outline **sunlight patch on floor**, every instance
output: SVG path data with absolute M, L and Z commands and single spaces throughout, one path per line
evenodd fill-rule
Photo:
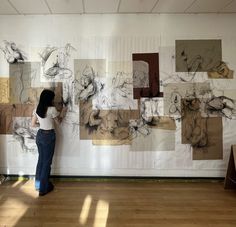
M 0 209 L 1 217 L 8 217 L 8 222 L 4 223 L 5 225 L 3 226 L 17 226 L 18 221 L 24 216 L 28 209 L 28 206 L 26 205 L 18 199 L 11 198 L 7 198 L 7 200 L 1 205 Z M 0 223 L 0 227 L 1 225 L 3 223 Z M 14 208 L 17 207 L 17 209 Z
M 14 188 L 18 186 L 18 185 L 22 183 L 21 181 L 15 181 L 17 182 L 13 183 L 11 187 Z
M 96 208 L 95 218 L 93 227 L 106 227 L 108 215 L 109 213 L 109 203 L 105 202 L 107 201 L 99 200 L 97 205 Z
M 89 195 L 87 195 L 84 201 L 80 215 L 79 219 L 79 223 L 83 225 L 87 222 L 87 220 L 89 213 L 92 200 L 92 197 Z

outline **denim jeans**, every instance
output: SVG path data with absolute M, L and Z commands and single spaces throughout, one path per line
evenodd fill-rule
M 50 187 L 50 183 L 49 181 L 53 156 L 55 147 L 56 135 L 54 130 L 45 130 L 39 129 L 36 138 L 36 142 L 38 149 L 39 156 L 38 157 L 38 161 L 36 169 L 35 184 L 36 189 L 39 189 L 39 191 L 44 193 L 48 191 Z

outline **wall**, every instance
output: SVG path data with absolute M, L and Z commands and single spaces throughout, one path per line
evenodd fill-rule
M 77 51 L 73 52 L 73 59 L 105 59 L 111 61 L 131 61 L 132 53 L 153 52 L 160 52 L 163 47 L 174 47 L 176 39 L 222 39 L 222 56 L 232 70 L 236 71 L 236 43 L 235 14 L 228 14 L 222 15 L 218 14 L 176 15 L 87 15 L 23 16 L 0 16 L 0 40 L 15 41 L 28 55 L 28 61 L 40 61 L 35 50 L 49 45 L 56 46 L 63 46 L 69 42 Z M 81 175 L 122 176 L 175 176 L 184 177 L 188 176 L 197 177 L 224 177 L 229 156 L 230 146 L 236 142 L 235 130 L 236 121 L 223 118 L 223 160 L 192 160 L 191 146 L 181 144 L 180 123 L 176 122 L 177 126 L 175 134 L 175 146 L 174 150 L 148 151 L 131 151 L 129 145 L 111 146 L 106 145 L 98 146 L 93 145 L 91 140 L 80 140 L 78 131 L 73 131 L 72 125 L 62 124 L 58 130 L 58 142 L 52 172 L 58 175 Z M 0 135 L 0 172 L 8 174 L 34 174 L 37 157 L 37 153 L 23 151 L 18 141 L 14 139 L 12 135 Z M 224 80 L 218 81 L 211 81 L 211 85 L 220 90 L 236 88 L 235 78 L 229 81 Z M 9 77 L 9 67 L 2 53 L 0 53 L 0 76 Z M 163 60 L 160 54 L 160 62 Z

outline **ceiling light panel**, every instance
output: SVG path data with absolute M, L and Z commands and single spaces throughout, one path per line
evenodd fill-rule
M 119 4 L 119 0 L 84 0 L 85 9 L 85 13 L 117 13 L 118 6 Z
M 231 13 L 236 13 L 236 0 L 232 1 L 222 9 L 221 8 L 220 12 Z
M 79 13 L 83 13 L 83 5 L 82 0 L 47 0 L 48 5 L 50 9 L 53 14 L 64 14 Z
M 120 6 L 119 8 L 119 12 L 122 13 L 150 13 L 153 8 L 157 2 L 159 0 L 121 0 Z
M 49 14 L 50 12 L 47 5 L 44 0 L 10 0 L 10 1 L 14 6 L 20 14 Z
M 2 15 L 6 14 L 4 15 L 11 14 L 18 14 L 18 13 L 11 5 L 7 0 L 0 0 L 0 14 Z
M 186 13 L 217 13 L 228 4 L 233 0 L 196 0 L 192 5 L 191 7 L 186 10 Z
M 159 0 L 152 12 L 155 13 L 184 13 L 185 10 L 190 7 L 195 0 Z

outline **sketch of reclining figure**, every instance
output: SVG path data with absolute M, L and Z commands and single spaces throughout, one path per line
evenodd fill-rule
M 22 62 L 27 59 L 24 53 L 18 48 L 14 42 L 9 42 L 5 40 L 4 39 L 5 48 L 0 47 L 0 48 L 3 52 L 7 61 L 7 62 L 11 64 L 11 63 Z
M 233 114 L 235 114 L 235 102 L 234 100 L 229 98 L 225 96 L 220 96 L 218 97 L 214 97 L 211 99 L 206 103 L 206 107 L 207 111 L 213 114 L 219 114 L 231 119 Z

